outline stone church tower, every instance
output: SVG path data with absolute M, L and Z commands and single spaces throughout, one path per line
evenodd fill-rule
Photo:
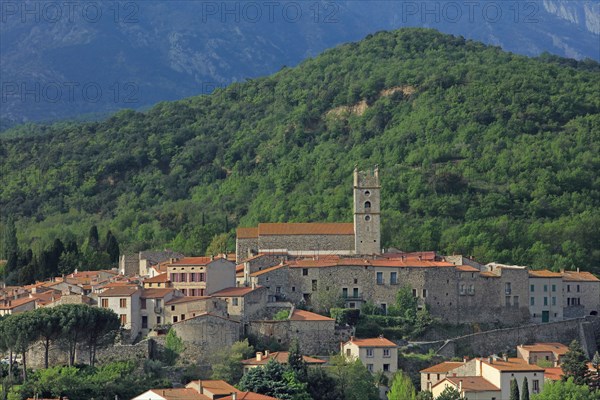
M 354 196 L 354 222 L 355 244 L 355 254 L 362 255 L 378 254 L 381 252 L 380 237 L 380 192 L 379 171 L 377 165 L 373 171 L 359 171 L 355 167 L 353 188 Z

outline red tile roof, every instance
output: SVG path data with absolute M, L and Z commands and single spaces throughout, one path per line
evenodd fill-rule
M 460 266 L 456 266 L 456 268 L 458 271 L 465 272 L 481 272 L 476 268 L 471 266 L 465 265 L 458 265 Z
M 494 385 L 484 378 L 480 376 L 471 376 L 467 377 L 447 377 L 445 380 L 449 381 L 457 388 L 461 383 L 463 392 L 473 392 L 496 391 L 500 391 L 500 388 Z
M 143 290 L 140 297 L 148 299 L 149 298 L 162 298 L 169 294 L 170 293 L 175 291 L 175 289 L 171 288 L 154 288 L 150 289 L 143 289 Z
M 450 371 L 464 364 L 463 362 L 443 362 L 429 367 L 420 371 L 422 373 L 445 373 Z
M 182 297 L 177 297 L 170 300 L 165 303 L 167 305 L 179 304 L 184 303 L 210 299 L 212 297 L 206 296 L 180 296 Z
M 192 388 L 196 389 L 201 386 L 203 391 L 205 390 L 209 392 L 213 395 L 224 395 L 230 394 L 234 392 L 239 392 L 235 387 L 222 380 L 198 380 L 189 382 L 186 386 L 188 388 Z
M 143 283 L 164 283 L 169 282 L 168 274 L 167 273 L 163 273 L 155 276 L 151 278 L 144 279 Z
M 279 264 L 280 265 L 277 265 L 270 267 L 251 273 L 250 276 L 254 277 L 263 275 L 263 274 L 271 272 L 279 269 L 287 265 L 283 265 Z
M 24 298 L 14 299 L 8 300 L 4 300 L 0 299 L 0 309 L 6 310 L 10 310 L 20 306 L 31 302 L 35 302 L 36 300 L 35 298 L 31 298 L 28 297 Z
M 395 343 L 389 340 L 382 337 L 372 338 L 360 339 L 354 338 L 345 343 L 352 343 L 360 347 L 399 347 Z
M 211 296 L 216 297 L 239 297 L 244 296 L 262 287 L 263 286 L 258 286 L 254 287 L 232 287 L 223 289 L 212 294 Z
M 259 236 L 284 235 L 354 235 L 354 223 L 262 223 L 258 225 L 258 230 Z
M 251 227 L 247 228 L 237 228 L 236 233 L 238 239 L 243 239 L 258 238 L 258 228 L 256 227 Z
M 564 355 L 568 351 L 568 347 L 566 345 L 559 343 L 547 342 L 549 343 L 536 343 L 529 345 L 524 345 L 518 346 L 530 352 L 549 352 L 554 353 L 558 355 Z
M 562 375 L 563 377 L 564 373 L 561 367 L 552 367 L 548 368 L 545 368 L 544 374 L 544 378 L 547 379 L 551 380 L 556 381 L 562 380 Z
M 317 259 L 300 259 L 289 262 L 290 268 L 311 268 L 343 266 L 367 266 L 380 267 L 403 268 L 409 268 L 413 267 L 420 268 L 433 268 L 446 267 L 450 268 L 456 267 L 452 263 L 436 261 L 403 260 L 397 259 L 368 259 L 356 257 L 341 258 L 339 257 L 320 257 Z
M 492 363 L 489 363 L 488 359 L 481 359 L 483 363 L 488 365 L 502 372 L 517 372 L 528 371 L 543 372 L 544 368 L 534 365 L 530 364 L 526 361 L 520 358 L 508 358 L 508 362 L 498 357 L 498 359 L 494 359 Z
M 209 397 L 201 394 L 197 391 L 193 389 L 187 388 L 175 388 L 173 389 L 151 389 L 151 391 L 160 396 L 168 400 L 210 400 Z
M 560 278 L 563 276 L 559 273 L 558 273 L 546 270 L 529 270 L 528 272 L 530 277 L 535 278 Z
M 269 396 L 252 392 L 238 392 L 236 396 L 237 400 L 277 400 L 276 398 Z M 232 400 L 233 396 L 232 395 L 220 398 L 220 400 Z
M 600 281 L 596 276 L 589 272 L 564 271 L 563 276 L 563 280 L 568 281 L 573 281 L 586 282 L 584 281 L 592 282 L 596 282 Z
M 289 319 L 293 321 L 334 321 L 334 319 L 318 314 L 303 310 L 295 309 Z

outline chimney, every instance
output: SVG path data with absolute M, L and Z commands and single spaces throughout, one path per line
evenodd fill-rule
M 214 259 L 214 255 L 211 254 L 210 259 L 212 262 Z
M 458 389 L 459 392 L 462 392 L 462 380 L 459 380 Z
M 264 356 L 266 357 L 264 358 L 268 358 L 269 356 L 269 350 L 265 350 Z
M 232 400 L 237 400 L 237 392 L 233 392 L 231 395 Z
M 577 268 L 577 273 L 581 272 L 580 271 L 580 269 L 578 266 Z
M 262 352 L 257 352 L 256 355 L 256 361 L 262 361 L 263 356 Z
M 350 338 L 350 341 L 354 341 L 355 339 L 354 335 L 353 337 L 352 335 Z
M 256 283 L 253 279 L 251 286 L 252 284 L 252 286 L 253 291 L 256 287 Z
M 468 361 L 470 359 L 466 356 L 464 356 L 463 358 L 463 362 L 465 365 Z
M 502 359 L 506 362 L 508 362 L 508 355 L 505 353 L 504 353 L 502 358 L 504 358 Z

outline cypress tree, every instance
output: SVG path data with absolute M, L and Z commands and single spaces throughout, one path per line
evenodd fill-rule
M 115 263 L 119 261 L 120 250 L 118 242 L 116 238 L 109 229 L 107 234 L 105 246 L 106 252 L 109 256 L 111 263 Z
M 100 249 L 99 237 L 98 230 L 96 225 L 93 225 L 90 229 L 88 237 L 88 245 L 92 250 L 97 251 Z
M 510 396 L 509 400 L 520 400 L 520 397 L 518 385 L 517 381 L 513 378 L 511 381 L 510 386 Z
M 524 377 L 523 381 L 522 388 L 521 400 L 530 400 L 529 392 L 528 383 L 527 377 Z
M 8 259 L 11 254 L 18 252 L 18 244 L 16 232 L 16 228 L 13 217 L 9 216 L 6 220 L 5 225 L 3 231 L 2 254 L 0 254 L 0 258 Z

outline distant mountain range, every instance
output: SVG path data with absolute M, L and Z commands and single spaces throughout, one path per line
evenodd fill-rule
M 160 101 L 173 100 L 211 91 L 227 84 L 273 73 L 285 65 L 291 66 L 341 43 L 358 40 L 371 33 L 407 26 L 429 27 L 499 46 L 508 51 L 529 55 L 545 52 L 576 59 L 590 58 L 600 61 L 600 6 L 598 2 L 545 0 L 541 1 L 375 1 L 227 2 L 196 1 L 58 2 L 27 0 L 18 2 L 3 2 L 0 28 L 1 78 L 0 129 L 24 121 L 46 121 L 67 118 L 97 118 L 122 108 L 142 109 Z

